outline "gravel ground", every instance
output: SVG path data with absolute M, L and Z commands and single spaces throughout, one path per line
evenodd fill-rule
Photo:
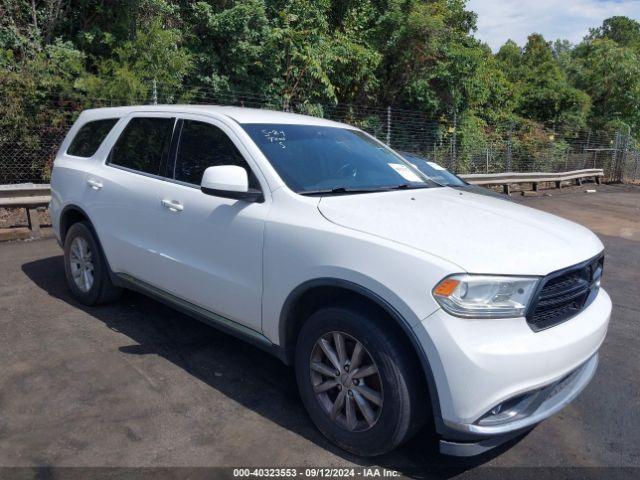
M 5 229 L 21 227 L 27 227 L 28 225 L 26 210 L 23 208 L 14 208 L 10 209 L 0 208 L 0 229 Z M 49 226 L 51 222 L 49 216 L 47 208 L 39 208 L 38 211 L 41 221 L 41 226 L 44 227 Z

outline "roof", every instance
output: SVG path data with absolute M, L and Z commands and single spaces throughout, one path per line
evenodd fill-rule
M 349 125 L 317 117 L 264 109 L 211 105 L 139 105 L 137 106 L 112 107 L 84 110 L 83 116 L 93 118 L 104 118 L 108 116 L 124 116 L 134 112 L 173 112 L 203 114 L 212 113 L 222 114 L 240 123 L 267 123 L 308 125 L 348 128 L 355 128 Z

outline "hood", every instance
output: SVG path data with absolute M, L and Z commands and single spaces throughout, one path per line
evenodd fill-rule
M 334 224 L 397 242 L 442 258 L 461 267 L 471 273 L 527 275 L 545 275 L 553 271 L 581 262 L 598 254 L 603 248 L 602 243 L 591 231 L 575 223 L 547 213 L 500 199 L 445 187 L 435 188 L 322 197 L 318 205 L 321 214 Z
M 462 186 L 452 186 L 455 190 L 484 195 L 508 201 L 512 201 L 510 197 L 506 195 L 482 186 L 474 185 L 468 185 Z

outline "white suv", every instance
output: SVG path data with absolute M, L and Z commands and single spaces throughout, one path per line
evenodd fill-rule
M 591 231 L 563 219 L 507 201 L 440 186 L 379 141 L 356 128 L 318 118 L 264 110 L 209 106 L 138 106 L 83 111 L 62 144 L 54 164 L 50 212 L 58 240 L 64 246 L 66 274 L 71 292 L 81 303 L 92 305 L 116 299 L 123 287 L 141 291 L 268 351 L 295 367 L 301 398 L 318 429 L 338 446 L 360 455 L 375 455 L 392 450 L 424 424 L 439 434 L 441 452 L 456 455 L 475 455 L 521 433 L 564 407 L 584 389 L 594 374 L 611 312 L 611 299 L 600 286 L 604 246 Z

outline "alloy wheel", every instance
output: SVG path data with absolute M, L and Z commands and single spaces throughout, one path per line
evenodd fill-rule
M 71 272 L 74 282 L 78 289 L 85 293 L 90 291 L 94 282 L 94 271 L 93 254 L 87 240 L 77 235 L 72 241 L 70 249 L 70 255 L 69 259 Z
M 368 430 L 376 424 L 382 411 L 383 403 L 382 383 L 378 367 L 366 348 L 355 338 L 343 332 L 334 331 L 323 335 L 317 340 L 312 350 L 310 361 L 310 373 L 313 389 L 319 403 L 332 420 L 347 430 L 354 432 Z

